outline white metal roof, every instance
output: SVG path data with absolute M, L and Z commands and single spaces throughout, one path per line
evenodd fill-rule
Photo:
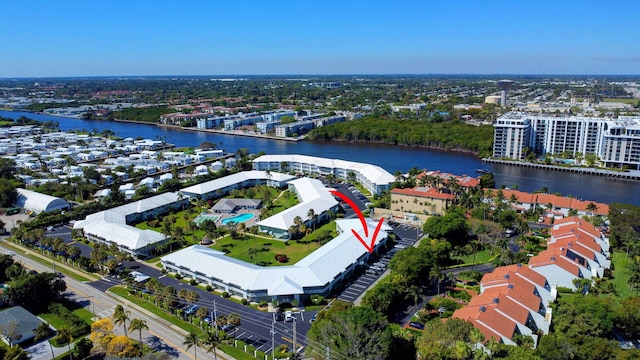
M 315 214 L 319 215 L 337 205 L 338 203 L 335 199 L 324 186 L 320 180 L 308 178 L 300 178 L 289 182 L 289 184 L 295 187 L 296 191 L 300 198 L 300 203 L 270 217 L 258 222 L 258 225 L 277 229 L 288 230 L 290 226 L 294 225 L 294 219 L 299 216 L 303 221 L 307 221 L 309 210 L 313 209 Z
M 275 163 L 284 163 L 282 162 L 312 164 L 318 167 L 333 169 L 340 169 L 357 171 L 365 177 L 372 183 L 379 185 L 387 185 L 395 181 L 394 176 L 379 166 L 369 164 L 336 159 L 332 159 L 303 155 L 289 154 L 283 155 L 264 155 L 252 160 L 256 163 L 264 162 Z
M 247 171 L 241 172 L 213 180 L 204 183 L 198 184 L 182 189 L 181 192 L 185 194 L 203 195 L 204 194 L 210 193 L 247 180 L 262 180 L 269 179 L 280 182 L 285 182 L 296 177 L 294 176 L 281 173 L 272 172 L 268 173 L 264 171 L 251 170 L 253 171 Z
M 38 212 L 45 212 L 64 209 L 69 209 L 69 205 L 67 201 L 63 199 L 45 194 L 40 193 L 33 191 L 20 188 L 17 188 L 18 195 L 16 199 L 16 206 L 25 208 L 25 209 Z
M 77 221 L 74 225 L 74 229 L 83 229 L 85 233 L 88 233 L 125 247 L 131 250 L 136 250 L 165 239 L 164 235 L 152 230 L 143 230 L 127 225 L 126 220 L 127 215 L 137 213 L 141 213 L 173 203 L 179 200 L 176 193 L 165 193 L 145 199 L 93 214 L 89 215 L 83 221 Z
M 177 251 L 161 258 L 163 262 L 168 262 L 202 274 L 219 279 L 226 283 L 235 285 L 245 290 L 267 290 L 269 296 L 299 294 L 304 293 L 304 288 L 315 287 L 323 287 L 348 268 L 367 252 L 356 237 L 352 234 L 351 229 L 355 229 L 364 239 L 364 230 L 359 219 L 336 220 L 337 226 L 345 231 L 317 250 L 291 266 L 283 266 L 263 267 L 226 256 L 224 253 L 201 245 L 196 245 Z M 384 225 L 376 238 L 375 244 L 387 237 L 388 226 Z M 377 223 L 367 218 L 368 235 L 373 236 Z

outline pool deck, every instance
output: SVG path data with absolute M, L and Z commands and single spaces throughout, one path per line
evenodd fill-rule
M 255 225 L 259 220 L 259 210 L 241 209 L 243 210 L 233 213 L 217 213 L 206 211 L 204 217 L 218 217 L 215 221 L 218 226 L 227 226 L 221 222 L 227 219 L 236 217 L 246 213 L 254 216 L 249 219 L 241 222 L 248 228 Z

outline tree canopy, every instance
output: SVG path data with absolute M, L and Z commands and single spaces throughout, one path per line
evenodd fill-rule
M 450 208 L 445 215 L 440 217 L 436 216 L 431 217 L 423 224 L 423 230 L 429 237 L 437 239 L 444 239 L 451 243 L 453 246 L 463 245 L 466 240 L 469 229 L 465 219 L 463 210 L 460 208 Z
M 367 360 L 372 359 L 385 359 L 391 356 L 389 352 L 392 340 L 391 330 L 385 316 L 369 308 L 356 306 L 342 311 L 332 309 L 317 320 L 309 331 L 307 336 L 313 341 L 308 349 L 314 358 L 324 358 L 326 351 L 326 347 L 346 358 Z

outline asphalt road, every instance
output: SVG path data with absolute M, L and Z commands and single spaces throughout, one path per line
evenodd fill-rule
M 127 262 L 123 265 L 158 279 L 161 284 L 173 286 L 178 292 L 183 288 L 195 291 L 200 295 L 199 300 L 194 303 L 206 308 L 211 312 L 215 309 L 217 316 L 226 315 L 233 313 L 239 314 L 241 319 L 241 325 L 228 334 L 249 344 L 266 353 L 270 353 L 272 348 L 271 333 L 273 321 L 273 313 L 259 311 L 206 291 L 196 286 L 192 286 L 163 274 L 158 267 L 150 266 L 143 262 Z M 306 334 L 311 326 L 308 320 L 318 312 L 316 311 L 302 311 L 296 315 L 296 342 L 301 346 L 305 346 L 309 343 Z M 281 344 L 293 345 L 293 323 L 277 321 L 274 326 L 275 333 L 274 337 L 275 347 Z M 102 289 L 108 287 L 109 283 L 104 280 L 92 282 L 91 286 Z

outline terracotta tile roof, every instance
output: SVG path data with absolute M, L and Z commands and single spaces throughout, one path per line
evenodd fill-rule
M 538 312 L 541 307 L 541 298 L 535 294 L 535 286 L 524 279 L 515 275 L 514 277 L 510 278 L 508 283 L 506 283 L 501 286 L 497 286 L 485 289 L 481 296 L 487 296 L 492 299 L 497 298 L 502 294 L 508 297 L 513 301 L 520 303 L 531 311 Z M 475 297 L 470 301 L 469 306 L 476 303 Z
M 483 313 L 479 308 L 475 307 L 471 308 L 466 306 L 465 308 L 459 309 L 455 311 L 452 317 L 457 318 L 471 322 L 475 328 L 479 329 L 483 334 L 485 338 L 484 343 L 488 342 L 491 338 L 495 339 L 498 343 L 502 343 L 502 335 L 488 325 L 483 322 L 478 320 Z M 513 332 L 515 332 L 515 323 L 513 323 L 514 327 L 510 338 L 513 336 Z M 508 319 L 504 319 L 508 321 Z
M 591 249 L 584 245 L 579 242 L 576 237 L 568 237 L 566 238 L 559 239 L 552 243 L 549 244 L 548 248 L 561 248 L 568 249 L 581 256 L 591 260 L 595 260 L 595 250 Z
M 425 171 L 417 175 L 415 179 L 420 179 L 426 176 L 430 176 L 437 177 L 446 181 L 451 178 L 455 178 L 459 184 L 463 187 L 475 187 L 479 185 L 479 179 L 475 177 L 464 175 L 460 176 L 449 173 L 445 173 L 438 171 L 426 171 Z
M 597 208 L 594 213 L 597 215 L 607 215 L 609 211 L 609 207 L 607 204 L 581 200 L 573 198 L 560 196 L 552 194 L 537 193 L 535 194 L 522 192 L 517 190 L 503 189 L 502 191 L 505 199 L 509 200 L 513 194 L 518 202 L 526 204 L 538 204 L 545 207 L 550 203 L 556 208 L 573 209 L 585 212 L 590 203 L 596 204 Z M 492 191 L 492 195 L 494 198 L 497 194 L 497 190 L 493 189 L 487 189 Z
M 553 247 L 552 249 L 548 249 L 541 252 L 536 256 L 530 258 L 529 262 L 529 266 L 534 268 L 537 267 L 551 265 L 555 265 L 564 270 L 570 273 L 575 276 L 580 276 L 580 269 L 581 265 L 573 261 L 566 257 L 566 250 L 554 249 Z
M 595 238 L 600 239 L 601 235 L 600 231 L 591 223 L 577 217 L 570 217 L 563 219 L 558 219 L 554 224 L 552 231 L 552 235 L 554 234 L 554 230 L 558 234 L 565 232 L 572 231 L 569 229 L 576 229 L 589 235 Z
M 422 187 L 418 187 L 414 188 L 407 188 L 403 189 L 399 188 L 392 189 L 391 192 L 393 194 L 405 195 L 419 197 L 435 199 L 448 200 L 452 200 L 456 197 L 452 194 L 448 194 L 440 192 L 434 188 Z
M 506 338 L 511 339 L 516 331 L 517 327 L 516 323 L 498 312 L 494 308 L 488 307 L 484 308 L 480 307 L 476 308 L 479 313 L 478 317 L 475 321 L 480 323 Z M 481 311 L 481 309 L 485 309 L 485 311 Z
M 520 264 L 515 264 L 513 265 L 503 266 L 495 268 L 493 272 L 485 274 L 480 282 L 482 286 L 489 286 L 496 283 L 507 283 L 509 278 L 519 277 L 524 279 L 539 286 L 544 287 L 547 285 L 547 281 L 545 277 L 529 268 L 528 266 Z M 504 276 L 508 274 L 508 278 Z

